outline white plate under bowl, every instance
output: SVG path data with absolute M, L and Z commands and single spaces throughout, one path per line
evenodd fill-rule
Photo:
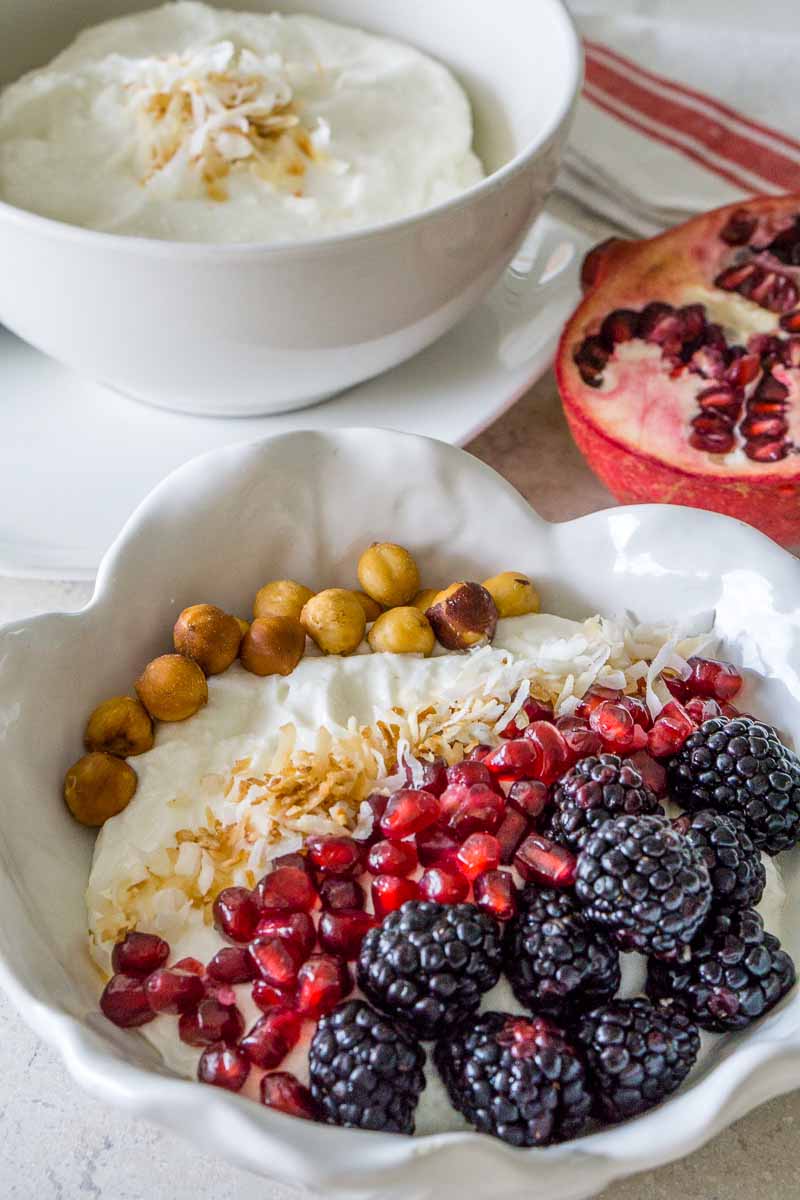
M 463 446 L 508 408 L 550 366 L 561 327 L 578 300 L 580 262 L 590 243 L 586 235 L 545 213 L 536 223 L 513 264 L 486 300 L 454 330 L 414 359 L 323 404 L 297 412 L 265 418 L 220 419 L 193 417 L 142 406 L 78 375 L 48 358 L 0 328 L 0 576 L 92 579 L 106 549 L 133 508 L 170 471 L 199 454 L 220 447 L 294 429 L 328 429 L 351 425 L 372 425 L 414 432 Z

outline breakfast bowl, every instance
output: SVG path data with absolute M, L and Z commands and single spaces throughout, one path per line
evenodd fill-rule
M 511 563 L 535 579 L 544 611 L 568 618 L 633 612 L 640 621 L 714 621 L 721 655 L 737 664 L 745 679 L 741 706 L 777 728 L 790 744 L 800 736 L 800 624 L 796 601 L 800 567 L 791 556 L 754 530 L 723 516 L 666 506 L 620 507 L 555 526 L 540 519 L 512 487 L 470 455 L 438 442 L 379 430 L 357 429 L 327 433 L 293 433 L 212 453 L 188 464 L 163 482 L 133 515 L 101 566 L 93 599 L 83 611 L 21 620 L 0 630 L 0 721 L 4 767 L 4 820 L 0 836 L 0 981 L 26 1021 L 60 1052 L 75 1081 L 104 1102 L 163 1124 L 243 1168 L 335 1197 L 528 1197 L 581 1200 L 621 1177 L 688 1153 L 756 1105 L 795 1086 L 800 1068 L 800 1002 L 796 986 L 749 1028 L 706 1041 L 699 1062 L 679 1091 L 643 1116 L 546 1148 L 518 1149 L 457 1125 L 413 1138 L 309 1123 L 256 1104 L 248 1099 L 177 1077 L 140 1033 L 114 1027 L 97 1009 L 101 982 L 87 950 L 85 894 L 93 849 L 93 834 L 72 821 L 60 796 L 60 782 L 80 743 L 86 714 L 105 697 L 125 692 L 148 659 L 170 648 L 166 636 L 178 611 L 202 598 L 239 613 L 271 574 L 306 579 L 312 588 L 353 580 L 359 553 L 372 539 L 385 537 L 413 547 L 424 579 L 480 578 Z M 796 851 L 780 856 L 786 898 L 777 905 L 790 918 L 800 900 Z M 790 955 L 800 955 L 797 921 L 782 919 L 779 936 Z
M 102 383 L 145 402 L 190 413 L 245 416 L 291 410 L 320 400 L 408 359 L 457 323 L 492 287 L 511 260 L 552 186 L 580 84 L 582 59 L 576 34 L 559 0 L 502 0 L 490 11 L 445 0 L 433 7 L 419 1 L 378 7 L 365 0 L 323 0 L 308 4 L 289 1 L 279 7 L 288 14 L 306 12 L 407 42 L 449 66 L 466 89 L 474 109 L 476 149 L 486 167 L 486 177 L 447 200 L 415 214 L 376 225 L 289 244 L 184 242 L 118 235 L 69 225 L 0 201 L 0 251 L 7 266 L 0 289 L 0 321 L 36 347 Z M 6 4 L 0 17 L 0 84 L 43 64 L 87 26 L 148 7 L 146 3 L 82 1 L 53 18 L 46 0 Z M 244 3 L 238 8 L 263 11 L 263 4 Z

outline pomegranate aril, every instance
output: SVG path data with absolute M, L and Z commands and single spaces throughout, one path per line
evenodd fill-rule
M 629 710 L 621 703 L 610 701 L 606 701 L 593 710 L 589 718 L 591 728 L 600 735 L 604 742 L 623 747 L 631 745 L 634 739 L 634 719 Z
M 295 983 L 303 957 L 297 950 L 294 943 L 275 937 L 263 937 L 254 939 L 250 944 L 249 951 L 258 975 L 273 987 L 279 990 L 289 990 Z
M 702 411 L 708 414 L 718 414 L 728 422 L 735 421 L 739 414 L 742 404 L 742 397 L 734 392 L 733 388 L 727 384 L 719 384 L 702 390 L 697 396 L 697 401 Z M 696 425 L 697 419 L 696 417 L 691 424 Z
M 790 448 L 789 444 L 784 440 L 764 439 L 747 441 L 744 450 L 747 457 L 756 462 L 773 462 L 780 461 L 788 455 Z
M 577 348 L 574 354 L 574 361 L 585 383 L 592 387 L 599 387 L 602 381 L 603 371 L 608 361 L 609 353 L 600 337 L 592 336 L 585 339 Z
M 478 744 L 469 751 L 466 756 L 466 760 L 471 761 L 478 761 L 482 762 L 492 751 L 492 747 L 486 744 Z
M 413 843 L 405 841 L 400 842 L 383 840 L 374 845 L 370 850 L 367 861 L 367 870 L 374 875 L 385 874 L 403 877 L 412 874 L 418 867 L 418 858 L 416 848 Z
M 360 909 L 364 907 L 365 899 L 365 893 L 363 887 L 356 881 L 349 879 L 329 878 L 322 881 L 319 891 L 320 899 L 324 910 L 333 911 L 344 909 Z
M 213 903 L 213 913 L 216 926 L 224 935 L 237 942 L 246 943 L 251 939 L 262 913 L 258 897 L 253 891 L 240 887 L 231 887 L 221 890 Z
M 739 209 L 731 213 L 719 235 L 726 244 L 733 246 L 743 245 L 750 241 L 757 226 L 757 218 L 745 209 Z
M 447 769 L 447 786 L 458 785 L 469 787 L 477 783 L 494 786 L 494 777 L 484 762 L 466 760 Z
M 508 794 L 508 803 L 526 817 L 534 821 L 540 817 L 549 804 L 551 793 L 550 788 L 540 780 L 518 780 L 511 787 Z
M 800 310 L 786 313 L 781 316 L 780 321 L 780 326 L 785 330 L 792 333 L 800 333 Z
M 306 847 L 312 864 L 319 876 L 323 877 L 327 876 L 346 877 L 357 873 L 361 866 L 360 848 L 355 840 L 351 837 L 335 835 L 319 835 L 307 838 Z
M 642 749 L 631 754 L 628 759 L 629 763 L 639 771 L 645 784 L 650 787 L 657 797 L 662 798 L 667 794 L 667 780 L 665 768 L 646 750 Z
M 748 284 L 746 295 L 753 301 L 769 311 L 779 313 L 784 313 L 796 306 L 800 295 L 797 288 L 790 278 L 781 272 L 773 271 L 765 271 L 755 281 Z
M 666 757 L 676 753 L 696 726 L 690 715 L 680 702 L 674 700 L 665 705 L 648 734 L 648 751 L 657 758 Z
M 131 976 L 144 977 L 165 964 L 169 956 L 170 950 L 169 944 L 163 939 L 157 936 L 132 930 L 127 933 L 124 939 L 115 945 L 112 952 L 112 967 L 115 973 Z
M 744 388 L 756 379 L 761 370 L 761 361 L 758 355 L 745 352 L 735 358 L 729 365 L 726 372 L 726 379 L 733 389 L 740 389 Z M 700 400 L 700 394 L 697 399 Z
M 702 431 L 695 428 L 689 437 L 689 443 L 693 448 L 711 454 L 724 454 L 730 452 L 735 444 L 735 437 L 733 432 L 730 428 L 724 427 L 720 424 L 712 430 Z
M 592 712 L 602 703 L 606 701 L 619 701 L 622 695 L 622 691 L 595 684 L 587 691 L 576 708 L 575 716 L 588 720 Z
M 270 870 L 274 871 L 282 867 L 289 867 L 303 871 L 307 874 L 311 875 L 311 865 L 309 860 L 303 853 L 295 852 L 278 856 L 271 860 L 270 865 Z
M 250 1063 L 242 1052 L 221 1042 L 207 1048 L 200 1057 L 197 1074 L 201 1082 L 235 1092 L 240 1091 L 244 1085 L 250 1072 Z
M 482 784 L 477 784 L 470 788 L 467 794 L 454 812 L 449 816 L 448 827 L 460 842 L 474 832 L 493 832 L 499 827 L 506 810 L 506 802 L 504 797 Z
M 652 716 L 648 707 L 644 700 L 637 696 L 627 695 L 623 694 L 619 701 L 620 705 L 628 710 L 632 716 L 636 725 L 647 731 L 652 725 L 653 721 Z
M 425 790 L 438 797 L 444 790 L 447 785 L 448 775 L 446 764 L 443 759 L 437 758 L 433 760 L 419 760 L 415 768 L 407 761 L 404 766 L 406 781 L 409 788 Z
M 502 922 L 510 921 L 517 913 L 517 889 L 511 872 L 495 869 L 478 876 L 474 882 L 474 901 L 480 909 Z
M 326 954 L 314 955 L 302 966 L 298 975 L 296 995 L 296 1010 L 303 1016 L 312 1019 L 317 1019 L 333 1010 L 350 992 L 353 986 L 352 976 L 346 963 L 338 957 Z
M 756 439 L 782 439 L 788 430 L 788 423 L 783 416 L 769 416 L 749 415 L 741 424 L 739 428 L 742 436 L 749 440 Z
M 733 664 L 723 661 L 703 658 L 695 656 L 688 659 L 688 664 L 691 669 L 689 676 L 683 681 L 689 693 L 696 696 L 707 697 L 722 701 L 732 700 L 739 692 L 743 684 L 743 679 L 739 671 Z M 670 706 L 665 706 L 665 711 Z M 671 711 L 666 715 L 672 715 Z
M 411 789 L 400 789 L 391 796 L 380 822 L 380 829 L 384 836 L 391 840 L 402 840 L 431 826 L 439 819 L 441 809 L 438 799 L 430 793 L 423 790 Z
M 571 761 L 571 754 L 567 743 L 561 731 L 551 722 L 537 721 L 530 724 L 524 731 L 524 739 L 532 744 L 536 750 L 538 758 L 538 766 L 534 776 L 546 784 L 552 784 L 569 768 Z
M 694 697 L 687 701 L 685 705 L 687 712 L 698 726 L 702 724 L 707 720 L 720 715 L 722 711 L 719 704 L 716 700 L 699 697 Z
M 505 816 L 495 835 L 500 847 L 500 862 L 504 865 L 508 865 L 512 862 L 517 849 L 528 829 L 528 822 L 521 812 L 513 808 L 508 808 Z
M 384 813 L 389 800 L 389 796 L 381 793 L 371 793 L 367 798 L 367 802 L 372 811 L 375 825 L 377 825 Z
M 276 1007 L 258 1020 L 239 1043 L 239 1048 L 253 1065 L 262 1069 L 270 1070 L 280 1065 L 299 1040 L 302 1024 L 302 1020 L 298 1012 L 288 1007 Z
M 371 891 L 373 907 L 376 915 L 381 918 L 401 907 L 405 902 L 419 898 L 419 887 L 417 882 L 401 877 L 385 875 L 379 875 L 372 880 Z
M 155 1014 L 148 1001 L 143 980 L 139 977 L 115 973 L 106 985 L 100 1000 L 101 1012 L 114 1024 L 122 1028 L 131 1028 L 145 1024 L 154 1019 Z
M 538 775 L 540 756 L 539 747 L 526 737 L 507 741 L 491 752 L 484 761 L 489 770 L 500 778 L 506 780 L 535 777 Z
M 263 1075 L 260 1084 L 260 1095 L 262 1104 L 288 1115 L 309 1120 L 317 1120 L 318 1111 L 310 1091 L 294 1076 L 286 1071 Z
M 205 986 L 202 979 L 193 973 L 173 968 L 160 968 L 149 976 L 145 982 L 145 990 L 150 1007 L 156 1012 L 186 1012 L 196 1007 L 205 996 Z
M 471 881 L 486 871 L 495 869 L 500 865 L 501 849 L 498 839 L 489 834 L 481 833 L 476 833 L 469 836 L 465 841 L 459 851 L 458 859 L 462 873 Z
M 602 749 L 602 738 L 590 728 L 587 721 L 583 718 L 575 716 L 562 716 L 555 721 L 556 728 L 561 732 L 570 753 L 570 762 L 573 763 L 580 758 L 600 753 Z
M 243 1033 L 244 1023 L 238 1007 L 222 1005 L 215 997 L 208 997 L 202 1001 L 196 1010 L 181 1015 L 178 1030 L 180 1039 L 187 1044 L 195 1046 L 210 1045 L 219 1042 L 230 1044 L 236 1043 Z
M 777 403 L 788 402 L 789 390 L 787 386 L 770 374 L 766 373 L 759 384 L 750 403 L 756 402 Z M 776 352 L 779 356 L 782 349 L 780 340 L 776 339 Z
M 439 827 L 434 827 L 417 835 L 415 841 L 420 864 L 424 867 L 435 866 L 441 866 L 447 869 L 457 870 L 457 852 L 461 843 L 451 833 Z
M 740 291 L 742 287 L 755 277 L 760 270 L 756 264 L 751 261 L 746 263 L 729 267 L 718 275 L 713 282 L 715 286 L 728 291 Z
M 322 950 L 339 956 L 347 961 L 354 961 L 358 956 L 364 936 L 377 924 L 376 918 L 364 911 L 341 911 L 324 912 L 319 920 L 318 931 L 319 943 Z
M 469 883 L 465 876 L 459 872 L 436 867 L 431 867 L 424 872 L 419 881 L 419 893 L 426 900 L 444 904 L 455 904 L 466 900 L 469 893 Z
M 637 336 L 639 315 L 636 311 L 629 309 L 617 309 L 608 314 L 601 325 L 600 337 L 604 345 L 611 351 L 617 344 L 629 341 Z
M 210 979 L 224 984 L 234 985 L 250 981 L 254 978 L 254 970 L 252 961 L 247 950 L 242 947 L 225 947 L 216 953 L 210 961 L 207 968 L 207 973 Z
M 515 857 L 514 864 L 525 882 L 534 882 L 547 886 L 567 888 L 572 886 L 575 880 L 576 857 L 566 848 L 538 834 L 530 834 L 520 847 Z
M 530 698 L 523 706 L 522 714 L 507 724 L 500 733 L 499 736 L 504 739 L 509 739 L 521 736 L 528 725 L 536 721 L 544 721 L 552 723 L 555 719 L 552 707 L 549 703 Z
M 727 365 L 727 353 L 710 346 L 702 346 L 694 351 L 689 362 L 689 370 L 708 379 L 720 380 L 725 376 Z
M 251 992 L 252 998 L 257 1007 L 263 1011 L 270 1011 L 274 1006 L 284 1005 L 289 1001 L 287 994 L 273 987 L 264 980 L 259 979 L 254 982 Z
M 311 912 L 317 901 L 317 893 L 309 872 L 295 867 L 280 867 L 266 874 L 257 885 L 256 895 L 263 913 L 274 914 L 293 912 Z
M 278 939 L 288 944 L 299 963 L 313 950 L 316 939 L 316 933 L 313 921 L 306 912 L 263 916 L 254 934 L 254 939 Z

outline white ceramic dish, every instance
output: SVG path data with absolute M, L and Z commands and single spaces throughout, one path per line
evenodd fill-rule
M 552 186 L 580 83 L 581 55 L 576 34 L 560 0 L 498 0 L 489 8 L 453 0 L 376 5 L 369 0 L 286 0 L 281 11 L 306 11 L 405 40 L 449 64 L 467 88 L 476 112 L 476 146 L 491 175 L 459 196 L 418 215 L 359 232 L 288 246 L 182 244 L 96 233 L 42 218 L 0 202 L 0 321 L 42 351 L 125 393 L 169 409 L 213 415 L 253 415 L 299 408 L 377 374 L 409 358 L 453 327 L 491 288 L 511 260 Z M 6 0 L 0 11 L 0 82 L 48 59 L 75 32 L 97 21 L 147 6 L 146 0 L 80 0 L 52 22 L 50 0 Z
M 114 1029 L 97 1011 L 97 983 L 86 954 L 84 896 L 92 838 L 70 821 L 59 797 L 60 778 L 79 747 L 84 715 L 102 697 L 127 689 L 144 661 L 162 650 L 176 611 L 201 597 L 240 611 L 265 576 L 277 573 L 306 578 L 312 586 L 352 578 L 357 554 L 370 537 L 393 537 L 414 547 L 427 578 L 480 576 L 514 562 L 540 583 L 545 609 L 568 616 L 632 609 L 644 620 L 715 608 L 724 651 L 746 668 L 744 703 L 795 739 L 800 739 L 800 563 L 752 529 L 713 514 L 664 505 L 613 509 L 558 526 L 541 521 L 510 486 L 473 458 L 439 442 L 374 430 L 294 433 L 202 457 L 176 471 L 135 513 L 102 564 L 93 601 L 81 614 L 48 614 L 0 629 L 0 738 L 4 768 L 4 818 L 0 833 L 0 980 L 30 1025 L 59 1049 L 76 1080 L 103 1101 L 165 1124 L 243 1167 L 279 1180 L 363 1200 L 490 1200 L 583 1200 L 615 1179 L 686 1153 L 757 1104 L 796 1085 L 800 1068 L 800 1000 L 796 989 L 765 1019 L 743 1033 L 721 1040 L 679 1094 L 642 1118 L 565 1145 L 524 1152 L 472 1133 L 412 1139 L 308 1125 L 231 1095 L 174 1078 L 160 1066 L 151 1047 L 139 1035 Z M 799 854 L 782 856 L 790 905 L 800 905 Z M 787 923 L 786 949 L 800 959 L 800 924 Z
M 578 301 L 580 260 L 591 242 L 585 234 L 543 213 L 497 286 L 455 329 L 413 359 L 316 407 L 273 417 L 225 420 L 191 417 L 137 405 L 67 369 L 0 329 L 0 535 L 0 576 L 93 579 L 103 554 L 131 511 L 163 477 L 194 456 L 222 446 L 298 428 L 333 428 L 356 425 L 389 427 L 464 445 L 506 410 L 549 367 L 563 323 Z

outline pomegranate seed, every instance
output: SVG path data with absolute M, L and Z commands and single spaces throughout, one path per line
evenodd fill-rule
M 632 714 L 620 703 L 608 701 L 602 703 L 593 710 L 589 718 L 591 728 L 599 734 L 605 743 L 612 743 L 617 746 L 630 746 L 634 739 L 634 730 L 635 724 Z
M 263 913 L 275 915 L 290 912 L 311 912 L 317 901 L 317 893 L 308 871 L 286 866 L 271 871 L 261 879 L 256 889 L 256 894 Z
M 492 751 L 492 747 L 486 744 L 478 744 L 467 753 L 466 758 L 469 761 L 478 761 L 482 762 Z
M 721 715 L 722 710 L 718 702 L 712 699 L 706 699 L 699 697 L 694 697 L 685 703 L 687 713 L 698 726 L 702 724 L 707 720 L 713 717 Z
M 419 898 L 419 885 L 414 881 L 394 876 L 380 875 L 373 879 L 371 889 L 373 907 L 376 915 L 381 918 L 401 907 L 405 902 Z
M 302 957 L 298 952 L 294 943 L 275 937 L 255 938 L 250 944 L 249 951 L 256 969 L 260 977 L 273 987 L 280 990 L 289 990 L 295 983 Z
M 601 325 L 600 336 L 604 344 L 612 351 L 617 344 L 631 340 L 637 336 L 639 315 L 636 311 L 628 309 L 617 309 L 608 314 Z
M 750 241 L 756 228 L 757 218 L 746 209 L 737 209 L 731 213 L 719 235 L 722 240 L 729 245 L 734 246 L 744 245 Z
M 531 820 L 535 820 L 540 817 L 549 804 L 551 792 L 549 787 L 540 780 L 519 780 L 513 784 L 508 793 L 508 803 L 520 813 Z
M 287 995 L 274 988 L 264 980 L 255 980 L 251 992 L 252 998 L 257 1007 L 265 1012 L 279 1005 L 285 1005 L 288 1001 Z
M 697 394 L 697 401 L 702 413 L 719 414 L 730 422 L 738 418 L 742 405 L 741 391 L 737 394 L 730 384 L 718 384 L 702 390 Z
M 446 764 L 442 758 L 436 758 L 430 761 L 420 760 L 416 767 L 416 776 L 411 764 L 407 762 L 404 765 L 406 780 L 409 788 L 424 790 L 437 797 L 441 795 L 447 785 L 448 777 Z
M 352 990 L 353 980 L 347 964 L 337 957 L 326 954 L 313 955 L 301 968 L 297 983 L 297 1010 L 302 1016 L 317 1019 L 333 1010 Z
M 554 783 L 568 769 L 571 759 L 570 751 L 562 733 L 551 723 L 536 720 L 525 729 L 524 738 L 536 748 L 538 755 L 538 768 L 534 776 L 546 784 Z
M 460 763 L 448 768 L 447 773 L 448 786 L 452 785 L 469 786 L 479 783 L 489 786 L 494 786 L 494 778 L 484 762 L 465 760 Z
M 726 378 L 733 387 L 737 389 L 744 388 L 756 379 L 761 369 L 761 364 L 759 356 L 754 354 L 745 354 L 735 360 L 728 368 Z
M 262 1076 L 260 1084 L 260 1094 L 262 1104 L 288 1115 L 309 1120 L 316 1120 L 318 1115 L 316 1106 L 309 1089 L 300 1083 L 295 1076 L 287 1072 L 276 1072 Z
M 581 758 L 599 754 L 602 749 L 602 740 L 599 735 L 592 730 L 585 719 L 574 716 L 564 716 L 558 718 L 555 723 L 564 738 L 570 753 L 570 762 L 574 763 Z
M 460 806 L 469 796 L 471 785 L 464 783 L 455 783 L 448 786 L 440 799 L 440 818 L 443 823 L 449 820 L 452 815 L 457 811 Z
M 644 700 L 636 696 L 623 695 L 618 702 L 632 715 L 635 724 L 644 730 L 648 730 L 652 727 L 653 719 L 649 709 Z
M 347 961 L 353 961 L 357 958 L 364 938 L 369 930 L 377 924 L 376 918 L 364 911 L 343 911 L 332 912 L 324 912 L 320 919 L 318 928 L 319 942 L 322 950 L 339 956 Z
M 788 423 L 783 416 L 749 416 L 741 423 L 739 430 L 743 437 L 749 440 L 762 439 L 782 439 L 788 431 Z
M 512 739 L 522 736 L 528 725 L 536 721 L 553 722 L 555 718 L 551 704 L 530 698 L 523 706 L 522 714 L 507 724 L 500 732 L 499 736 L 504 739 Z
M 240 1091 L 246 1082 L 250 1069 L 250 1065 L 247 1059 L 238 1049 L 227 1046 L 223 1042 L 207 1047 L 201 1056 L 198 1066 L 198 1078 L 201 1082 L 235 1092 Z
M 438 827 L 434 827 L 417 835 L 415 839 L 420 864 L 424 867 L 439 866 L 457 871 L 457 854 L 460 844 L 448 831 Z
M 170 950 L 168 943 L 158 936 L 130 930 L 123 940 L 116 944 L 112 952 L 112 966 L 115 973 L 131 976 L 144 977 L 165 964 L 169 956 Z
M 509 808 L 500 826 L 496 832 L 496 838 L 500 847 L 500 862 L 505 865 L 511 864 L 517 849 L 528 829 L 528 822 L 522 813 L 513 808 Z
M 235 1007 L 237 998 L 235 990 L 233 986 L 229 984 L 224 984 L 209 978 L 206 976 L 205 982 L 207 996 L 213 998 L 224 1007 Z
M 205 987 L 202 979 L 193 973 L 173 968 L 160 968 L 149 976 L 145 983 L 145 990 L 150 1007 L 156 1012 L 185 1012 L 196 1007 L 205 996 Z
M 510 872 L 501 870 L 490 870 L 476 878 L 474 882 L 474 894 L 475 902 L 480 909 L 502 922 L 512 919 L 517 913 L 517 888 Z
M 254 973 L 252 961 L 246 949 L 241 947 L 226 947 L 217 952 L 209 962 L 207 972 L 210 979 L 222 983 L 232 985 L 247 982 L 253 979 Z
M 257 896 L 249 890 L 241 887 L 229 887 L 221 891 L 214 902 L 213 911 L 216 926 L 222 933 L 234 941 L 242 943 L 248 942 L 252 937 L 261 915 L 261 910 Z
M 391 796 L 380 822 L 381 833 L 390 840 L 400 840 L 426 829 L 438 820 L 440 813 L 439 801 L 430 793 L 423 790 L 411 789 L 400 789 Z
M 280 1065 L 299 1040 L 302 1023 L 300 1015 L 290 1007 L 276 1007 L 264 1016 L 258 1019 L 251 1029 L 240 1041 L 239 1047 L 254 1066 L 264 1069 L 270 1070 Z
M 371 793 L 367 798 L 367 802 L 371 809 L 373 814 L 374 823 L 377 824 L 382 817 L 388 804 L 389 796 L 381 793 Z
M 513 780 L 526 777 L 538 777 L 540 757 L 539 747 L 525 737 L 509 740 L 491 752 L 484 761 L 489 770 L 500 778 L 506 780 Z
M 696 726 L 690 715 L 679 701 L 674 700 L 665 705 L 648 734 L 648 750 L 655 757 L 665 757 L 676 753 Z
M 688 660 L 691 672 L 685 682 L 690 693 L 697 696 L 708 697 L 721 701 L 728 701 L 733 699 L 741 689 L 743 682 L 741 674 L 732 664 L 722 661 L 693 657 Z
M 583 380 L 588 386 L 597 387 L 602 383 L 603 371 L 608 360 L 609 353 L 599 337 L 592 336 L 587 338 L 579 345 L 574 354 L 574 360 Z
M 331 877 L 322 881 L 319 891 L 323 909 L 330 911 L 334 911 L 342 909 L 360 909 L 364 907 L 365 901 L 365 895 L 363 887 L 352 879 L 342 879 Z
M 744 448 L 746 456 L 756 462 L 773 462 L 780 461 L 788 455 L 790 447 L 788 442 L 781 440 L 760 439 L 746 442 Z
M 270 865 L 270 871 L 274 871 L 284 867 L 289 867 L 295 869 L 301 870 L 310 875 L 311 873 L 311 865 L 309 859 L 303 854 L 298 852 L 294 852 L 278 856 L 271 860 Z
M 433 867 L 425 871 L 419 881 L 419 891 L 424 899 L 443 904 L 455 904 L 466 900 L 469 892 L 469 883 L 462 873 Z
M 536 882 L 544 886 L 563 887 L 571 887 L 575 879 L 576 858 L 568 849 L 538 834 L 530 834 L 517 852 L 514 863 L 522 878 L 527 882 Z
M 506 799 L 484 785 L 478 784 L 472 786 L 456 810 L 449 818 L 448 825 L 458 840 L 462 841 L 471 834 L 477 832 L 494 832 L 499 827 L 506 810 Z
M 667 793 L 666 772 L 663 766 L 645 750 L 638 750 L 629 757 L 629 763 L 639 771 L 645 784 L 650 787 L 657 797 L 664 797 Z
M 305 842 L 311 862 L 320 876 L 349 876 L 358 872 L 361 866 L 360 851 L 357 843 L 350 837 L 334 835 L 312 836 Z
M 621 691 L 595 684 L 586 693 L 576 709 L 575 715 L 588 721 L 592 711 L 605 701 L 619 701 L 622 695 Z
M 418 867 L 418 855 L 414 843 L 383 840 L 374 845 L 371 849 L 367 861 L 367 870 L 374 875 L 382 874 L 399 876 L 403 877 L 412 874 Z
M 201 961 L 193 957 L 185 957 L 173 964 L 173 969 L 186 971 L 204 977 L 206 973 L 206 967 Z
M 216 998 L 210 997 L 203 1000 L 195 1011 L 188 1012 L 181 1015 L 178 1029 L 180 1040 L 192 1046 L 209 1045 L 220 1042 L 231 1044 L 236 1043 L 243 1033 L 244 1023 L 238 1007 L 222 1005 Z
M 475 833 L 468 837 L 459 851 L 458 858 L 462 873 L 471 881 L 486 871 L 495 869 L 500 865 L 501 848 L 498 839 L 489 834 L 481 833 Z
M 101 1012 L 114 1024 L 122 1028 L 129 1028 L 142 1025 L 154 1019 L 155 1014 L 149 1004 L 145 989 L 145 984 L 141 978 L 122 974 L 114 974 L 106 985 L 100 1000 Z
M 711 454 L 726 454 L 735 446 L 735 438 L 732 429 L 720 421 L 709 428 L 703 429 L 695 428 L 689 437 L 689 444 L 695 449 Z
M 299 963 L 314 949 L 316 938 L 314 923 L 308 913 L 287 913 L 278 915 L 270 915 L 262 917 L 255 931 L 255 938 L 266 939 L 278 939 L 287 943 Z
M 683 704 L 689 699 L 689 692 L 683 680 L 676 677 L 672 677 L 664 674 L 662 677 L 667 688 L 674 697 Z

